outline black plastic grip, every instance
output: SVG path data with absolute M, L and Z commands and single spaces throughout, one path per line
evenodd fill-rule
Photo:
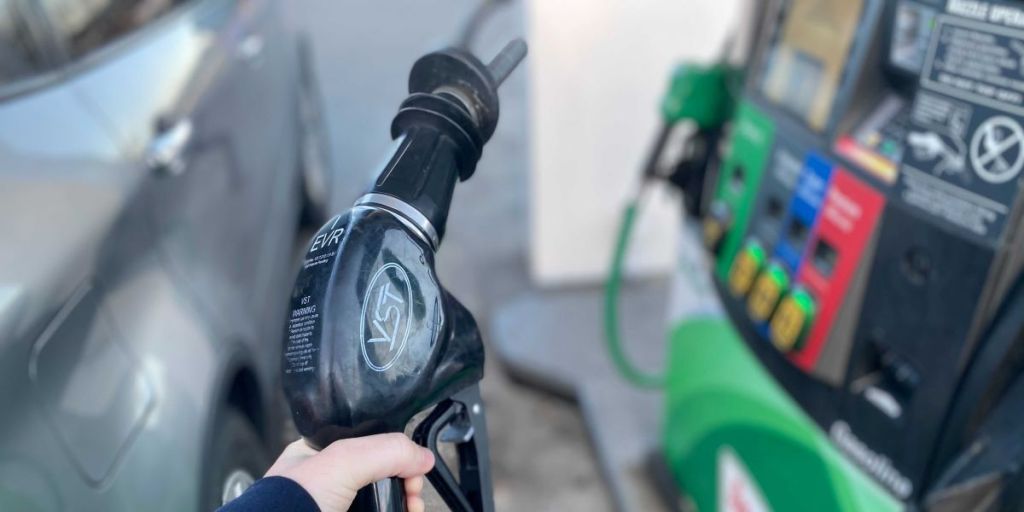
M 350 510 L 389 512 L 406 512 L 406 506 L 404 488 L 404 480 L 399 478 L 389 478 L 374 483 L 361 489 L 357 493 Z

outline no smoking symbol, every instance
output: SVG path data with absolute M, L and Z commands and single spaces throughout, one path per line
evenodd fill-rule
M 996 184 L 1004 183 L 1016 177 L 1024 166 L 1024 130 L 1016 120 L 1006 116 L 996 116 L 988 119 L 981 124 L 973 134 L 970 146 L 970 158 L 972 166 L 977 174 L 985 181 Z

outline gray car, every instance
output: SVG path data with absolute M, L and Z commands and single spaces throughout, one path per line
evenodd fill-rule
M 177 511 L 213 508 L 261 472 L 280 434 L 277 404 L 280 340 L 293 271 L 292 251 L 300 216 L 315 222 L 323 213 L 327 198 L 303 191 L 327 189 L 329 175 L 308 51 L 284 25 L 279 5 L 263 0 L 0 0 L 0 511 L 117 510 Z

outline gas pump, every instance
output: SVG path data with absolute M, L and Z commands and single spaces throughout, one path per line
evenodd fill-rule
M 1024 419 L 1024 201 L 1020 195 L 1024 147 L 1024 3 L 982 0 L 781 0 L 766 3 L 750 30 L 753 43 L 738 86 L 705 132 L 725 134 L 712 155 L 676 169 L 705 183 L 697 206 L 686 192 L 691 228 L 676 272 L 686 298 L 673 313 L 665 376 L 650 376 L 633 368 L 619 344 L 615 308 L 619 274 L 635 204 L 628 207 L 608 288 L 605 326 L 614 360 L 632 382 L 666 389 L 662 454 L 675 482 L 700 510 L 1018 510 L 1023 507 Z M 709 81 L 671 102 L 700 104 L 723 86 Z M 653 162 L 670 149 L 671 142 L 657 145 Z

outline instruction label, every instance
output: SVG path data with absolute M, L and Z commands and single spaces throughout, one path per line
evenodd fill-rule
M 322 325 L 322 303 L 339 245 L 347 223 L 341 216 L 337 216 L 320 229 L 314 237 L 306 253 L 293 293 L 289 314 L 283 358 L 283 370 L 286 375 L 301 374 L 315 371 L 319 360 L 320 340 Z
M 1024 160 L 1024 11 L 1010 5 L 963 0 L 949 0 L 946 14 L 938 18 L 920 80 L 920 88 L 911 111 L 897 196 L 904 202 L 991 244 L 998 241 L 1006 225 L 1006 218 L 1017 196 Z

